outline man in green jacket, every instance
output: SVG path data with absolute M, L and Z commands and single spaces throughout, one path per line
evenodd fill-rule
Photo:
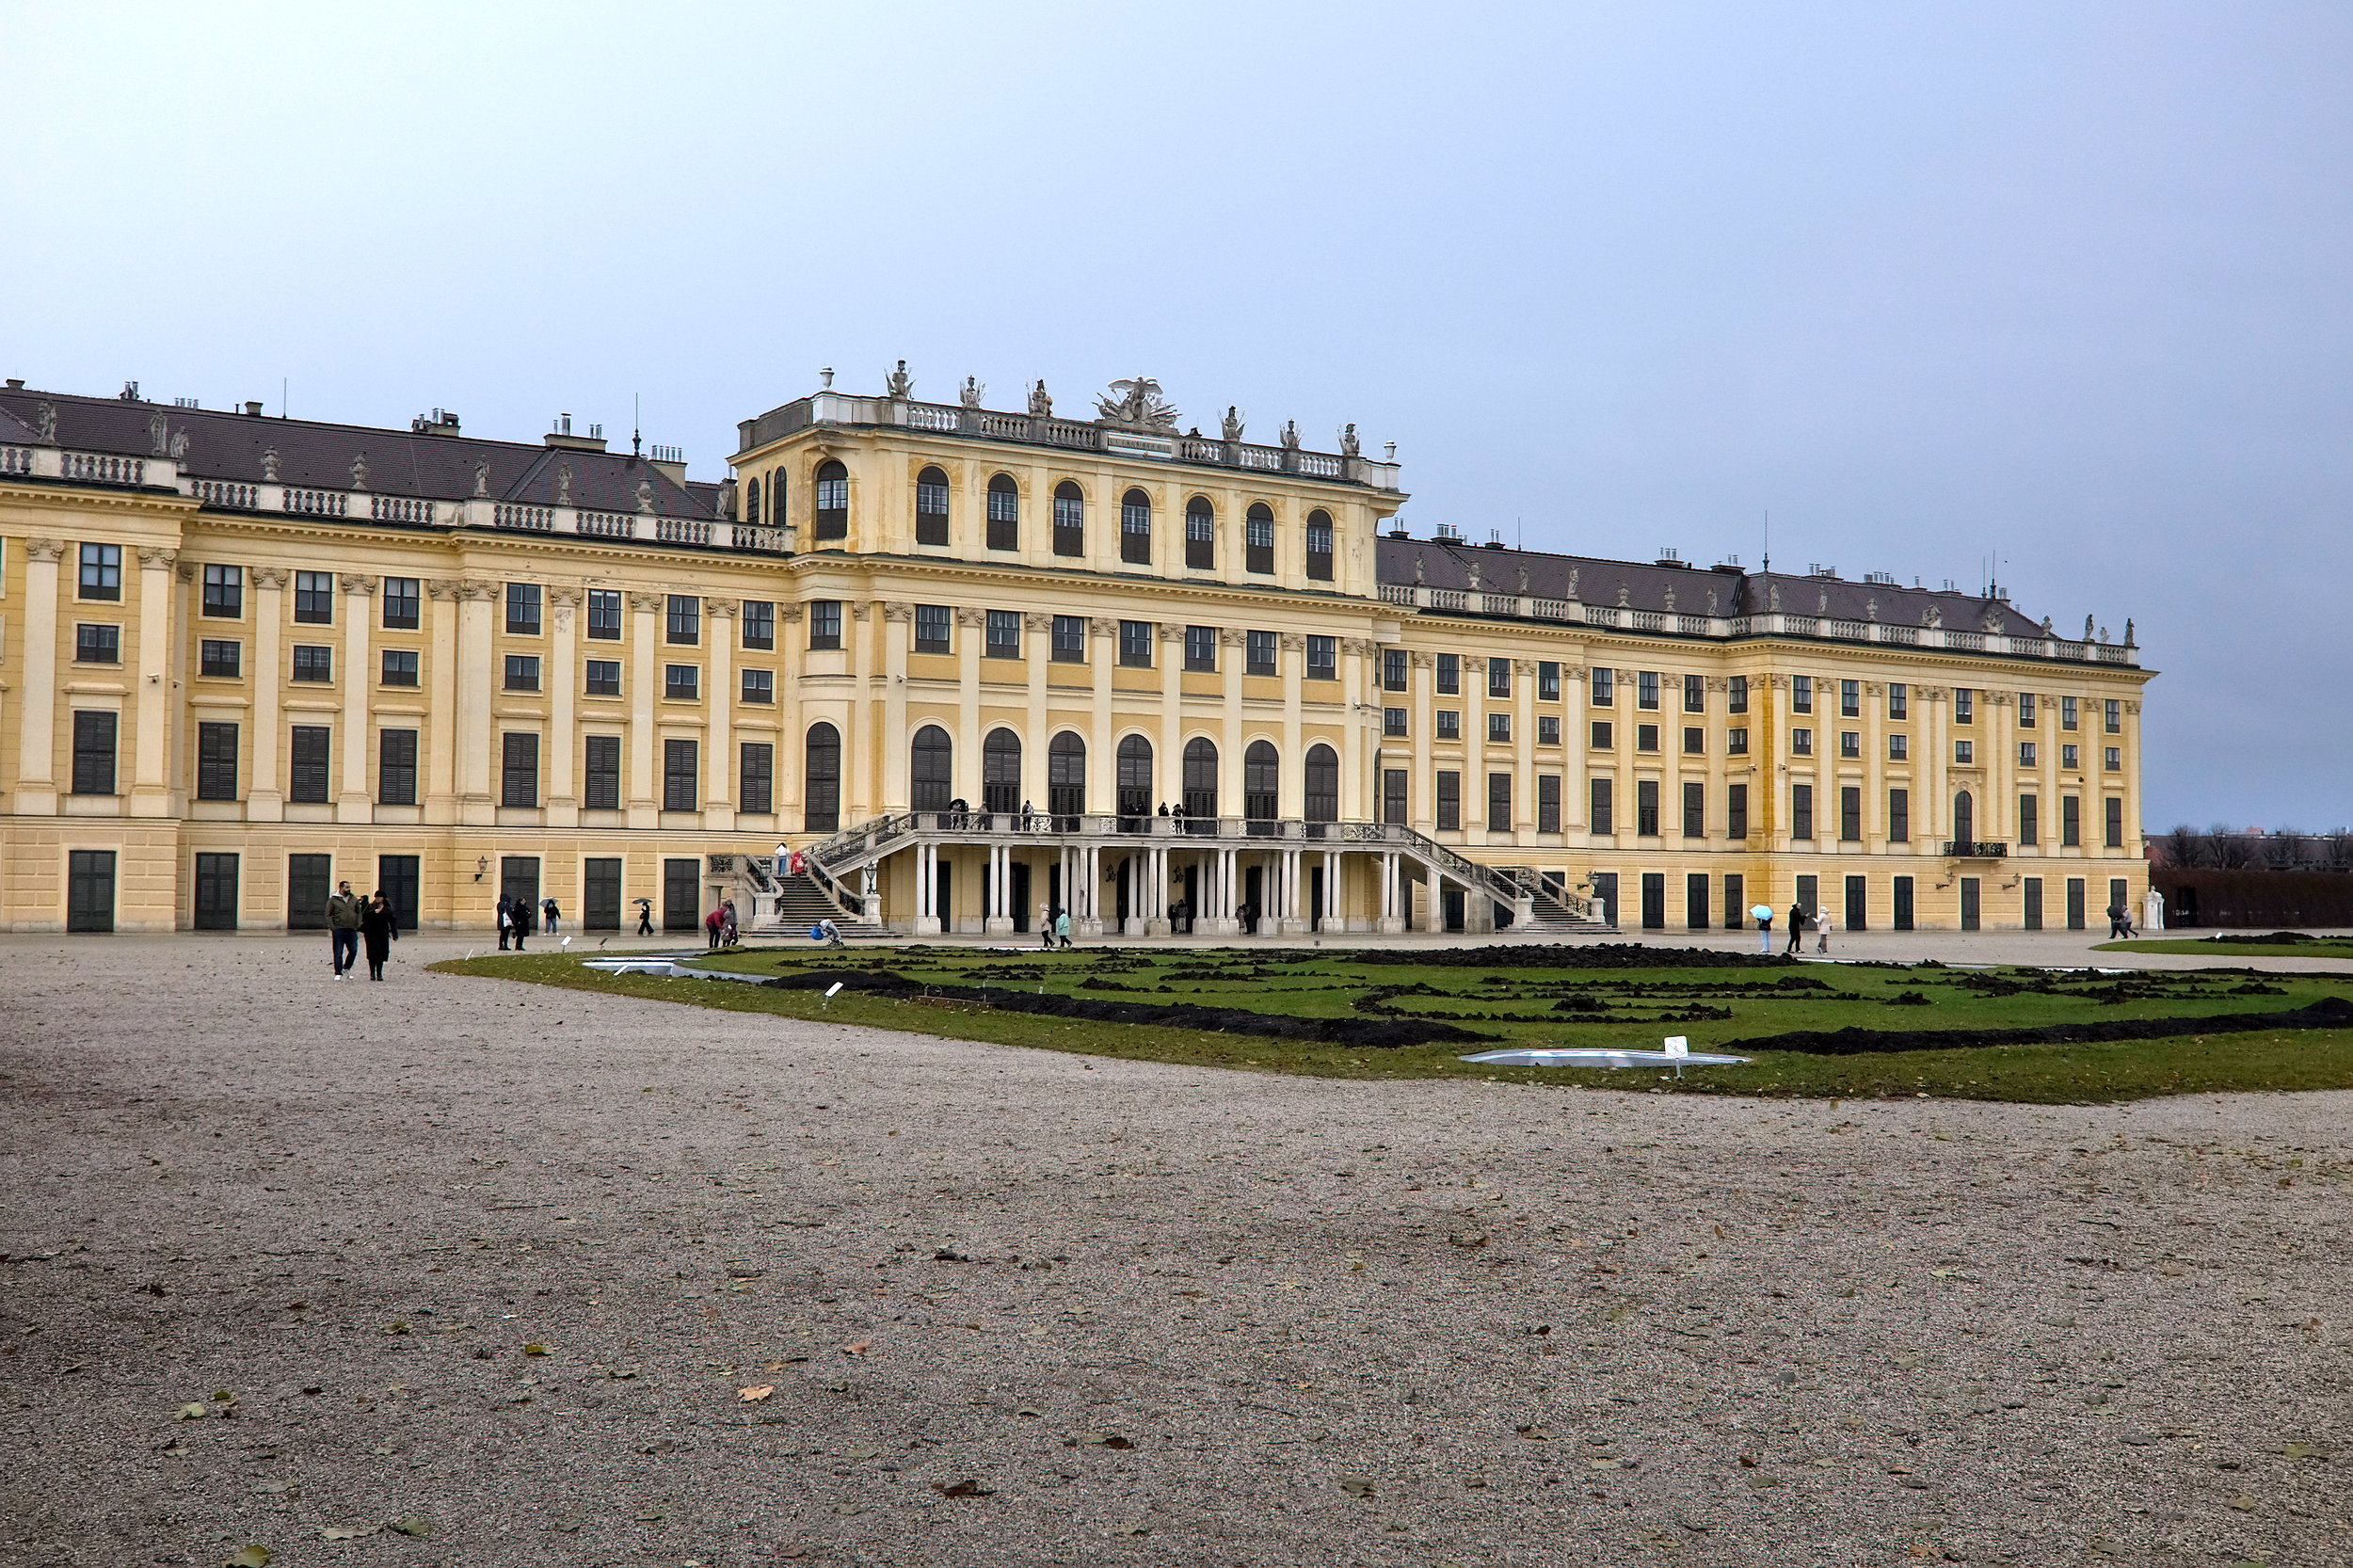
M 347 879 L 339 883 L 337 892 L 328 899 L 326 911 L 331 937 L 334 978 L 343 981 L 356 965 L 359 939 L 365 907 L 363 901 L 354 894 Z

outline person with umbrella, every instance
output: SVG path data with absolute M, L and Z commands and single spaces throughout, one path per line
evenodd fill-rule
M 1760 935 L 1760 953 L 1769 955 L 1772 951 L 1772 922 L 1774 912 L 1770 905 L 1761 903 L 1752 906 L 1749 912 L 1755 922 Z

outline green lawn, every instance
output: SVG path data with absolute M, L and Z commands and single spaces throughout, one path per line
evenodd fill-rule
M 2302 936 L 2294 941 L 2248 941 L 2248 934 L 2219 934 L 2209 937 L 2145 938 L 2098 944 L 2096 951 L 2189 954 L 2216 958 L 2256 956 L 2325 958 L 2353 960 L 2353 938 Z
M 2243 971 L 2138 971 L 2116 975 L 1913 966 L 1765 964 L 1732 968 L 1524 968 L 1497 964 L 1369 963 L 1333 951 L 1087 949 L 1060 953 L 921 946 L 824 952 L 808 949 L 728 953 L 696 965 L 771 975 L 830 969 L 892 970 L 922 984 L 999 987 L 1150 1003 L 1188 1002 L 1313 1016 L 1439 1017 L 1508 1044 L 1657 1048 L 1665 1034 L 1688 1035 L 1694 1050 L 1798 1030 L 2014 1028 L 2096 1019 L 2174 1017 L 2281 1011 L 2353 992 L 2353 977 L 2253 975 Z M 1920 1095 L 2051 1103 L 2120 1100 L 2213 1090 L 2353 1088 L 2353 1031 L 2286 1031 L 2120 1042 L 2000 1046 L 1833 1056 L 1765 1049 L 1748 1066 L 1692 1069 L 1679 1081 L 1669 1072 L 1500 1068 L 1458 1060 L 1487 1046 L 1438 1043 L 1380 1048 L 1005 1012 L 976 1002 L 843 992 L 827 1004 L 815 990 L 775 990 L 735 983 L 604 974 L 561 953 L 452 960 L 436 968 L 754 1013 L 812 1017 L 1014 1046 L 1184 1064 L 1345 1078 L 1455 1077 L 1631 1089 L 1846 1097 Z

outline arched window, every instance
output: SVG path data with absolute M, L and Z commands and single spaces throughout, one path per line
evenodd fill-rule
M 835 832 L 840 828 L 841 744 L 839 731 L 828 722 L 812 724 L 806 734 L 803 788 L 805 831 Z
M 1000 728 L 990 731 L 984 740 L 983 769 L 983 809 L 991 812 L 1017 812 L 1020 807 L 1021 742 L 1017 735 L 1007 728 Z
M 1279 758 L 1276 748 L 1265 739 L 1252 742 L 1245 751 L 1243 768 L 1243 815 L 1251 821 L 1252 833 L 1271 834 L 1279 812 Z
M 986 547 L 993 550 L 1014 551 L 1019 549 L 1019 518 L 1020 497 L 1017 483 L 1010 476 L 1000 472 L 988 481 L 986 491 L 987 522 L 986 527 Z
M 1956 841 L 1964 845 L 1974 842 L 1974 801 L 1971 792 L 1964 791 L 1957 794 L 1954 801 L 1953 823 L 1953 837 Z
M 1335 573 L 1335 528 L 1330 513 L 1318 508 L 1307 515 L 1305 535 L 1305 574 L 1311 580 L 1333 581 Z
M 849 520 L 849 480 L 847 468 L 837 460 L 827 460 L 815 470 L 814 538 L 825 540 L 847 538 Z
M 1131 489 L 1123 496 L 1121 505 L 1121 559 L 1123 563 L 1150 565 L 1152 558 L 1152 507 L 1148 496 L 1141 490 Z
M 744 493 L 745 499 L 743 519 L 747 523 L 758 524 L 762 520 L 761 514 L 762 492 L 760 480 L 756 476 L 746 481 Z
M 1204 497 L 1195 496 L 1188 503 L 1186 517 L 1186 565 L 1189 569 L 1215 569 L 1215 518 L 1211 504 Z
M 1057 485 L 1053 497 L 1053 552 L 1056 555 L 1078 557 L 1085 555 L 1085 505 L 1082 488 L 1075 481 L 1064 481 Z
M 925 467 L 917 477 L 915 509 L 916 543 L 924 546 L 947 546 L 950 542 L 950 493 L 947 474 L 938 467 Z
M 1211 830 L 1219 810 L 1219 759 L 1216 745 L 1206 737 L 1197 737 L 1187 744 L 1182 757 L 1183 800 L 1188 818 L 1202 819 L 1203 828 Z
M 912 737 L 910 755 L 910 807 L 917 811 L 940 811 L 948 809 L 952 799 L 952 744 L 946 730 L 936 725 L 926 725 Z
M 1245 568 L 1252 573 L 1273 573 L 1274 569 L 1274 518 L 1271 507 L 1261 503 L 1252 504 L 1247 510 L 1245 521 Z
M 771 472 L 768 485 L 770 516 L 768 520 L 771 525 L 781 529 L 791 527 L 787 504 L 786 470 L 781 466 Z
M 1151 816 L 1154 810 L 1153 751 L 1150 742 L 1141 735 L 1129 734 L 1118 743 L 1116 754 L 1117 811 L 1124 818 L 1138 819 Z
M 1055 735 L 1049 743 L 1048 784 L 1048 811 L 1057 818 L 1075 819 L 1086 810 L 1086 745 L 1078 733 L 1065 730 Z M 1064 827 L 1065 832 L 1076 827 L 1074 821 Z
M 1339 768 L 1337 754 L 1328 744 L 1318 744 L 1307 750 L 1305 761 L 1304 795 L 1304 816 L 1308 823 L 1334 823 L 1338 819 Z

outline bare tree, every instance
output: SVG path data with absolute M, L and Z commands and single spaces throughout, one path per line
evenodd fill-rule
M 2201 865 L 2206 853 L 2205 836 L 2186 823 L 2177 824 L 2156 840 L 2156 848 L 2164 865 L 2177 869 L 2188 869 Z
M 2257 848 L 2252 840 L 2226 824 L 2216 824 L 2208 832 L 2208 864 L 2218 869 L 2233 870 L 2247 868 L 2254 862 Z

